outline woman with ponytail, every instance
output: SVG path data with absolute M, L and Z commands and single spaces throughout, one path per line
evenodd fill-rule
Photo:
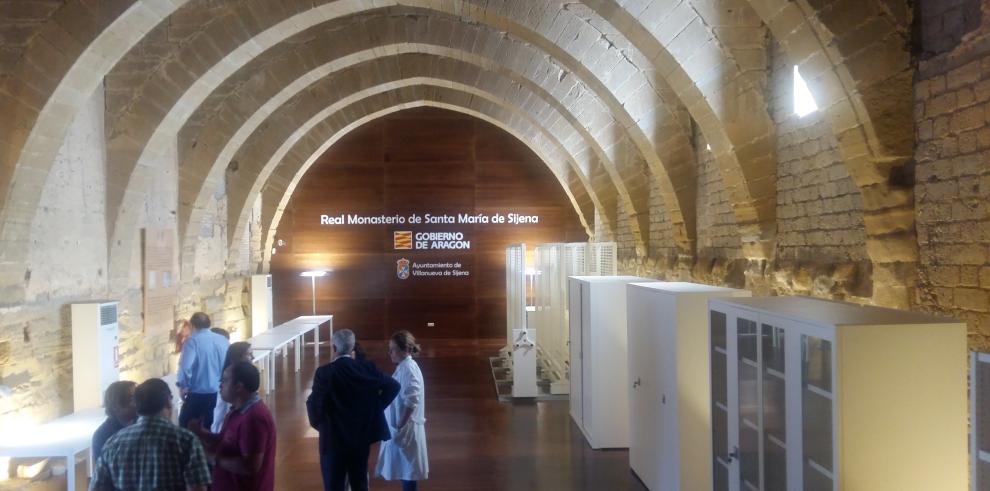
M 425 422 L 425 388 L 422 373 L 414 358 L 421 350 L 412 334 L 407 331 L 399 331 L 389 339 L 389 354 L 392 361 L 398 365 L 392 377 L 399 382 L 401 387 L 399 394 L 385 410 L 385 414 L 391 436 L 390 440 L 382 442 L 375 474 L 387 480 L 401 480 L 403 491 L 416 491 L 417 481 L 427 479 L 429 470 L 426 441 Z

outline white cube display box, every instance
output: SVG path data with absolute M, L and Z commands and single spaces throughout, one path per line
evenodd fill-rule
M 628 381 L 626 315 L 626 284 L 636 282 L 647 282 L 651 280 L 633 276 L 571 276 L 568 283 L 570 358 L 570 414 L 593 449 L 606 448 L 625 448 L 629 446 Z
M 629 447 L 630 466 L 650 491 L 704 490 L 712 488 L 710 422 L 711 391 L 709 383 L 708 299 L 720 297 L 749 297 L 750 293 L 744 290 L 682 282 L 651 282 L 627 284 L 627 305 L 630 432 Z
M 710 300 L 710 320 L 714 490 L 858 491 L 963 490 L 967 485 L 967 340 L 965 323 L 931 315 L 801 297 L 772 297 L 768 298 Z
M 263 275 L 251 275 L 251 316 L 252 322 L 251 335 L 256 336 L 272 328 L 273 326 L 273 300 L 272 275 L 267 274 Z
M 74 411 L 100 407 L 103 400 L 103 395 L 108 386 L 119 379 L 118 314 L 118 302 L 103 302 L 79 303 L 71 305 L 73 388 Z

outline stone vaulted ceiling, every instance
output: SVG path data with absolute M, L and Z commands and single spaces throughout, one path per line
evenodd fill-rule
M 23 300 L 28 255 L 42 191 L 70 124 L 101 83 L 105 95 L 106 201 L 110 294 L 133 288 L 132 274 L 142 206 L 149 198 L 155 169 L 178 149 L 178 202 L 176 211 L 182 272 L 191 274 L 202 217 L 218 184 L 226 186 L 229 254 L 241 248 L 251 215 L 260 197 L 263 256 L 250 269 L 264 270 L 282 211 L 300 177 L 324 150 L 359 125 L 407 107 L 432 106 L 462 112 L 496 124 L 528 145 L 555 174 L 589 233 L 599 240 L 628 234 L 630 254 L 641 258 L 660 247 L 683 259 L 699 255 L 699 160 L 708 153 L 724 188 L 736 234 L 749 261 L 773 260 L 777 235 L 777 129 L 771 107 L 772 44 L 801 70 L 816 98 L 845 168 L 861 195 L 867 250 L 874 271 L 885 277 L 900 276 L 901 297 L 888 303 L 903 304 L 908 286 L 900 266 L 917 260 L 913 190 L 892 179 L 913 157 L 912 108 L 911 61 L 907 46 L 912 15 L 906 3 L 875 0 L 582 0 L 336 0 L 50 0 L 3 3 L 0 79 L 0 286 L 6 304 Z M 651 234 L 651 215 L 660 213 L 670 232 Z

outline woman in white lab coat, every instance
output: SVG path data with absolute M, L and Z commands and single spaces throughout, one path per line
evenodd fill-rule
M 425 388 L 422 373 L 413 356 L 419 353 L 420 349 L 411 333 L 407 331 L 399 331 L 392 336 L 389 342 L 389 354 L 391 359 L 397 366 L 393 376 L 401 385 L 400 393 L 384 411 L 392 439 L 382 442 L 375 474 L 387 480 L 402 480 L 403 491 L 416 491 L 417 481 L 427 479 L 429 470 L 425 426 Z

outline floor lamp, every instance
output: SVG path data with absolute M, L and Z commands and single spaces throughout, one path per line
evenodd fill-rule
M 313 270 L 311 271 L 305 271 L 299 274 L 301 275 L 299 276 L 308 277 L 311 279 L 312 297 L 312 315 L 316 316 L 316 305 L 315 282 L 316 278 L 326 276 L 329 272 L 325 270 Z

